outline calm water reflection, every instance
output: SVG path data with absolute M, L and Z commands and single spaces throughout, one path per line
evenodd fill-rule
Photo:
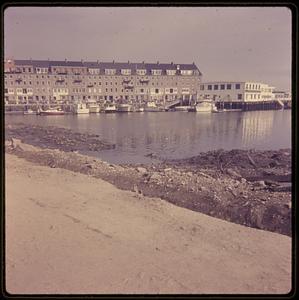
M 228 112 L 219 114 L 191 113 L 184 112 L 116 114 L 49 116 L 5 116 L 7 122 L 20 122 L 45 126 L 51 125 L 61 127 L 69 128 L 75 131 L 98 134 L 100 138 L 116 144 L 116 149 L 97 153 L 90 153 L 113 163 L 126 162 L 146 162 L 151 161 L 145 155 L 152 153 L 160 157 L 171 158 L 183 158 L 196 155 L 200 152 L 222 148 L 227 150 L 232 149 L 275 149 L 291 147 L 291 110 L 283 111 Z

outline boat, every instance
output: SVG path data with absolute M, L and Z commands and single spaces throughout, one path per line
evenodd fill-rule
M 74 104 L 73 109 L 74 114 L 89 114 L 89 109 L 86 105 L 85 103 L 76 103 L 78 104 Z
M 117 112 L 130 112 L 131 110 L 131 105 L 122 103 L 121 103 L 117 105 L 117 109 L 116 107 Z
M 100 111 L 100 106 L 98 104 L 94 103 L 88 105 L 89 113 L 99 113 Z
M 36 115 L 37 113 L 37 111 L 34 111 L 30 109 L 28 109 L 24 111 L 24 115 Z
M 201 112 L 205 112 L 210 113 L 214 111 L 216 112 L 217 108 L 211 101 L 202 101 L 198 103 L 191 109 L 188 111 Z
M 181 111 L 188 112 L 188 110 L 189 110 L 193 107 L 191 106 L 176 106 L 175 109 L 175 111 Z
M 114 113 L 118 110 L 116 110 L 116 106 L 113 104 L 109 104 L 109 105 L 105 107 L 104 112 L 107 113 Z
M 144 112 L 144 108 L 142 107 L 137 107 L 137 109 L 136 107 L 134 111 L 137 112 Z
M 41 115 L 63 115 L 66 113 L 60 108 L 50 108 L 46 110 L 40 110 L 39 113 Z
M 159 112 L 163 110 L 160 107 L 156 106 L 155 102 L 147 102 L 147 103 L 144 108 L 144 111 L 147 112 Z

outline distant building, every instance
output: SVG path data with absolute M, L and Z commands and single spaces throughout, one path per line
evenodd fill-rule
M 200 89 L 198 97 L 201 99 L 205 99 L 209 98 L 215 101 L 246 101 L 250 102 L 261 101 L 274 100 L 274 94 L 273 92 L 275 88 L 267 84 L 256 82 L 205 82 L 200 85 Z
M 287 101 L 291 101 L 291 93 L 283 91 L 273 91 L 275 101 L 276 100 Z
M 93 101 L 102 102 L 121 101 L 133 103 L 134 101 L 143 102 L 153 101 L 163 104 L 177 100 L 191 100 L 196 99 L 198 93 L 202 75 L 198 68 L 195 64 L 155 63 L 138 63 L 98 62 L 37 60 L 5 60 L 5 104 L 32 104 L 36 103 L 45 104 L 60 103 L 70 104 L 74 102 L 84 102 Z

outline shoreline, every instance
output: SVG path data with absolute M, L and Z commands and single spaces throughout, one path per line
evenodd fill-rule
M 58 150 L 43 150 L 14 140 L 12 145 L 6 141 L 6 289 L 11 294 L 265 294 L 288 294 L 291 289 L 291 237 L 238 225 L 173 205 L 156 197 L 150 198 L 137 192 L 123 191 L 97 177 L 93 171 L 97 169 L 109 174 L 127 171 L 130 176 L 134 173 L 131 168 L 110 165 L 75 153 L 63 153 Z M 66 170 L 72 165 L 74 170 Z M 142 169 L 134 171 L 138 175 Z
M 17 155 L 29 161 L 53 168 L 60 168 L 90 175 L 96 178 L 100 178 L 123 190 L 133 191 L 140 195 L 160 198 L 178 206 L 202 213 L 238 224 L 291 236 L 291 197 L 290 150 L 286 149 L 278 151 L 252 151 L 240 150 L 224 151 L 220 150 L 207 152 L 186 160 L 172 161 L 166 161 L 153 165 L 118 165 L 107 163 L 98 159 L 73 152 L 65 152 L 58 149 L 44 149 L 23 143 L 19 140 L 13 138 L 12 141 L 6 140 L 6 152 Z

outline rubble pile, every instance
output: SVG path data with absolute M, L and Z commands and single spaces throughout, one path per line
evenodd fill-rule
M 67 152 L 56 149 L 43 149 L 25 144 L 20 140 L 13 138 L 6 141 L 6 152 L 14 154 L 36 163 L 54 168 L 63 168 L 73 171 L 104 179 L 121 189 L 134 191 L 142 201 L 142 195 L 154 197 L 159 197 L 176 205 L 236 223 L 252 227 L 275 232 L 291 236 L 291 154 L 289 148 L 277 151 L 253 151 L 239 150 L 225 151 L 221 150 L 202 153 L 195 157 L 189 159 L 165 161 L 158 164 L 146 165 L 115 165 L 87 156 L 72 152 Z

